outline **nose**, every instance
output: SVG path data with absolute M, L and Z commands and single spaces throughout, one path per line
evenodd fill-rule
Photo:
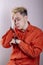
M 18 23 L 15 19 L 14 21 L 16 26 Z
M 16 25 L 18 25 L 19 24 L 16 20 Z

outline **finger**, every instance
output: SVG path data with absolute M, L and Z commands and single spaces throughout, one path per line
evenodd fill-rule
M 3 40 L 4 39 L 0 39 L 0 46 L 2 44 Z

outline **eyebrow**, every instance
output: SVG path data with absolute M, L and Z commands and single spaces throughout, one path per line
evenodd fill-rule
M 18 17 L 16 17 L 15 20 L 17 19 L 21 19 Z
M 17 17 L 15 19 L 15 23 L 16 21 L 17 20 L 21 18 Z

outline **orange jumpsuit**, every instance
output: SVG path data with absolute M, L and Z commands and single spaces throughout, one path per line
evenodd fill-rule
M 2 35 L 3 40 L 3 44 L 2 42 L 3 47 L 8 48 L 10 48 L 12 45 L 13 49 L 12 47 L 12 53 L 10 59 L 10 60 L 7 65 L 39 65 L 40 57 L 40 53 L 42 52 L 43 46 L 43 31 L 38 28 L 37 27 L 30 24 L 29 24 L 27 28 L 24 32 L 20 30 L 16 29 L 15 30 L 14 32 L 12 29 L 8 30 L 6 34 L 3 36 Z M 16 37 L 22 41 L 18 44 L 13 44 L 13 42 L 11 46 L 10 44 L 10 41 L 14 38 L 15 38 L 15 33 L 16 35 Z

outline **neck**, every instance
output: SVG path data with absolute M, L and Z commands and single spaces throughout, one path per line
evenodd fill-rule
M 27 29 L 28 25 L 28 22 L 26 22 L 23 28 L 23 31 Z

